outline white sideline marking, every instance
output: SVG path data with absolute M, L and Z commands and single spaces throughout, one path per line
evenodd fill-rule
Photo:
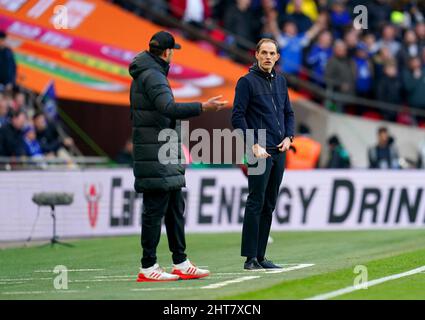
M 76 283 L 95 282 L 124 282 L 135 281 L 136 277 L 131 277 L 133 278 L 126 278 L 122 279 L 118 278 L 112 279 L 88 279 L 72 280 L 68 280 L 69 283 Z
M 9 278 L 3 278 L 5 279 L 0 279 L 1 282 L 7 282 L 22 281 L 31 281 L 36 279 L 34 278 L 19 278 L 15 279 Z
M 118 278 L 137 278 L 137 274 L 135 275 L 110 275 L 96 276 L 93 278 L 97 279 L 101 279 Z
M 48 292 L 46 291 L 18 291 L 14 292 L 2 292 L 3 295 L 19 295 L 23 294 L 21 295 L 28 294 L 40 294 Z
M 225 286 L 229 284 L 238 283 L 254 279 L 259 278 L 259 276 L 249 276 L 245 277 L 237 278 L 235 279 L 226 281 L 208 285 L 209 286 L 197 287 L 181 287 L 169 288 L 165 287 L 161 288 L 141 288 L 131 289 L 131 291 L 160 291 L 177 290 L 181 290 L 202 289 L 214 289 L 219 288 Z
M 92 272 L 99 271 L 103 271 L 106 269 L 68 269 L 67 272 Z M 55 271 L 53 270 L 36 270 L 33 272 L 40 273 L 52 273 Z
M 53 290 L 49 291 L 16 291 L 6 292 L 2 292 L 3 295 L 32 295 L 50 293 L 76 293 L 83 292 L 80 290 Z
M 161 291 L 178 290 L 184 290 L 199 289 L 199 287 L 178 287 L 170 288 L 164 287 L 162 288 L 139 288 L 129 290 L 131 291 Z
M 287 272 L 291 271 L 305 268 L 310 267 L 316 265 L 314 264 L 297 264 L 299 265 L 295 265 L 292 267 L 285 268 L 278 270 L 280 269 L 275 270 L 271 269 L 272 270 L 265 272 L 268 274 L 273 274 Z
M 50 280 L 54 279 L 51 277 L 47 277 L 49 278 L 0 278 L 0 282 L 5 282 L 12 281 L 10 282 L 17 281 L 26 281 L 43 280 Z
M 230 284 L 238 283 L 246 281 L 256 279 L 261 277 L 259 276 L 245 276 L 247 277 L 242 277 L 231 280 L 229 280 L 201 287 L 201 289 L 215 289 L 223 287 Z
M 245 275 L 248 273 L 257 273 L 262 275 L 265 274 L 273 274 L 287 272 L 291 271 L 305 268 L 310 267 L 316 265 L 311 263 L 309 264 L 276 264 L 279 266 L 290 266 L 288 265 L 292 266 L 290 267 L 279 269 L 272 269 L 266 270 L 268 269 L 252 270 L 254 271 L 249 270 L 245 270 L 241 272 L 231 273 L 213 273 L 213 275 L 222 275 L 220 276 L 229 275 Z
M 414 269 L 401 273 L 388 276 L 370 281 L 357 286 L 352 286 L 337 290 L 328 293 L 317 295 L 305 300 L 326 300 L 362 289 L 362 285 L 369 287 L 373 286 L 389 281 L 409 276 L 425 271 L 425 266 L 423 266 L 418 268 Z

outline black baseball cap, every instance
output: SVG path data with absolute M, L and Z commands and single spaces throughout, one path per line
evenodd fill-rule
M 165 50 L 166 49 L 181 49 L 181 45 L 176 43 L 174 38 L 173 35 L 168 32 L 164 31 L 160 31 L 160 32 L 155 33 L 152 37 L 149 43 L 149 47 L 154 48 Z

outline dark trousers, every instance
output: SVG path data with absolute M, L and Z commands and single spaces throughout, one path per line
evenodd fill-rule
M 160 240 L 161 232 L 161 226 L 162 218 L 165 217 L 165 223 L 168 240 L 169 248 L 172 253 L 173 264 L 178 264 L 186 260 L 186 256 L 185 251 L 186 247 L 184 227 L 184 212 L 185 204 L 181 189 L 176 191 L 160 192 L 143 192 L 143 199 L 142 226 L 141 242 L 143 250 L 143 255 L 141 262 L 143 268 L 148 268 L 154 265 L 157 261 L 156 250 Z
M 241 254 L 242 256 L 254 258 L 255 256 L 260 261 L 264 259 L 272 221 L 272 214 L 275 208 L 281 182 L 283 177 L 285 162 L 285 153 L 276 152 L 270 157 L 266 159 L 266 167 L 265 172 L 261 175 L 248 175 L 248 184 L 249 192 L 246 204 L 243 224 Z

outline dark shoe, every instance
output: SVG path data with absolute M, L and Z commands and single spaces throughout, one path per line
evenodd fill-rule
M 264 269 L 258 262 L 256 258 L 252 258 L 244 263 L 244 269 L 250 271 L 255 271 L 264 270 Z
M 262 260 L 264 261 L 258 262 L 262 267 L 262 268 L 267 269 L 282 269 L 282 267 L 275 265 L 273 262 L 266 259 Z

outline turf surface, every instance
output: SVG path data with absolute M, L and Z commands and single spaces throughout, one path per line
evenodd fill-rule
M 210 234 L 192 234 L 187 236 L 187 251 L 191 260 L 200 266 L 208 266 L 212 273 L 210 277 L 199 280 L 181 281 L 166 283 L 136 283 L 140 254 L 139 240 L 137 236 L 93 239 L 74 241 L 75 248 L 61 247 L 36 247 L 0 250 L 0 299 L 304 299 L 353 285 L 354 278 L 358 275 L 352 273 L 355 265 L 365 265 L 368 269 L 368 281 L 411 270 L 425 265 L 425 230 L 410 230 L 353 231 L 337 232 L 272 232 L 274 242 L 268 246 L 268 258 L 288 269 L 302 263 L 315 265 L 282 273 L 246 272 L 242 271 L 243 259 L 239 256 L 240 246 L 240 233 Z M 420 273 L 391 281 L 336 297 L 336 299 L 425 299 L 425 273 Z M 65 265 L 68 269 L 68 290 L 55 290 L 53 284 L 55 275 L 51 270 L 58 265 Z M 160 265 L 169 269 L 171 262 L 165 234 L 157 251 Z M 219 286 L 207 287 L 214 284 Z

